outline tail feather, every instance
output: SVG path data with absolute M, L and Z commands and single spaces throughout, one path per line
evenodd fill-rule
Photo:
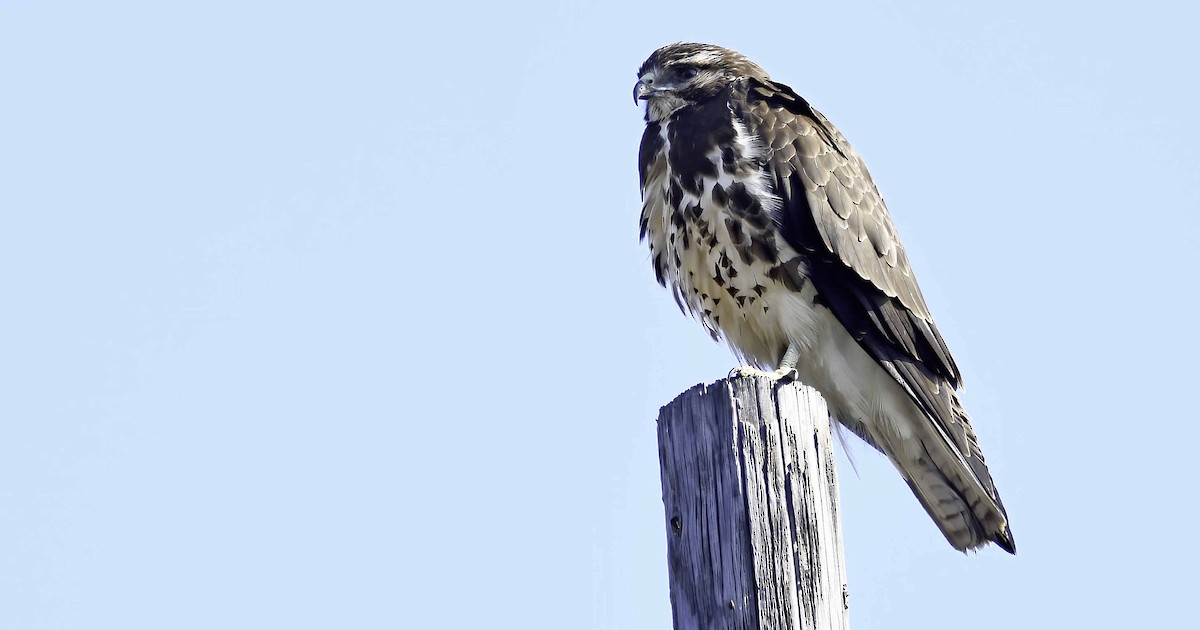
M 966 551 L 993 542 L 1009 553 L 1015 554 L 1015 544 L 1005 511 L 990 474 L 974 441 L 968 453 L 963 453 L 940 436 L 930 436 L 930 439 L 922 440 L 917 458 L 900 466 L 901 472 L 909 486 L 950 543 L 959 550 Z

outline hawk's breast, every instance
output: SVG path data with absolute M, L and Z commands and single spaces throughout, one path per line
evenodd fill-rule
M 680 307 L 697 317 L 714 338 L 723 338 L 743 359 L 773 370 L 791 340 L 811 348 L 823 321 L 814 303 L 815 291 L 807 280 L 806 260 L 784 240 L 779 228 L 779 200 L 773 190 L 762 147 L 722 101 L 680 113 L 670 119 L 648 127 L 642 143 L 643 208 L 641 218 L 642 237 L 648 241 L 658 282 L 671 288 Z

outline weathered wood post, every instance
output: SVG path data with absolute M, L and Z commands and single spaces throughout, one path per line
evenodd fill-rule
M 762 377 L 736 377 L 692 388 L 661 409 L 658 419 L 658 436 L 667 532 L 671 603 L 675 630 L 753 629 L 758 630 L 844 630 L 848 628 L 845 575 L 837 500 L 837 486 L 827 406 L 815 389 L 795 383 L 777 385 Z

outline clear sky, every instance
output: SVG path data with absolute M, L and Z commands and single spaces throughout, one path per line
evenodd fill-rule
M 891 208 L 936 318 L 967 378 L 966 400 L 1011 516 L 1020 555 L 953 552 L 888 463 L 859 443 L 839 469 L 853 628 L 1179 627 L 1194 616 L 1197 410 L 1196 256 L 1200 246 L 1200 135 L 1195 7 L 1186 3 L 875 1 L 760 3 L 435 3 L 59 2 L 0 1 L 0 629 L 422 628 L 662 629 L 671 625 L 654 421 L 658 407 L 695 383 L 721 378 L 735 363 L 657 287 L 637 231 L 636 151 L 643 124 L 630 96 L 637 66 L 657 46 L 681 39 L 714 42 L 743 51 L 830 116 L 864 155 Z

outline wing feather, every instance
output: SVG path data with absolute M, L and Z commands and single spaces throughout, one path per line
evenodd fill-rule
M 974 434 L 954 410 L 954 391 L 960 384 L 959 371 L 929 312 L 885 205 L 860 156 L 833 125 L 803 99 L 781 84 L 751 79 L 740 113 L 749 129 L 772 149 L 767 159 L 782 203 L 775 218 L 788 242 L 810 258 L 810 275 L 822 299 L 845 327 L 875 359 L 884 364 L 917 402 L 965 454 L 970 452 Z
M 821 298 L 851 335 L 898 381 L 933 423 L 936 433 L 1000 511 L 998 525 L 984 510 L 971 518 L 973 541 L 986 534 L 1006 550 L 1013 551 L 1012 535 L 1003 517 L 1003 508 L 969 420 L 955 393 L 961 382 L 958 368 L 933 320 L 884 203 L 861 157 L 825 117 L 785 85 L 749 78 L 744 100 L 731 99 L 735 111 L 771 151 L 767 159 L 781 203 L 774 221 L 781 226 L 785 240 L 808 258 L 809 276 Z M 914 488 L 923 503 L 929 499 Z

